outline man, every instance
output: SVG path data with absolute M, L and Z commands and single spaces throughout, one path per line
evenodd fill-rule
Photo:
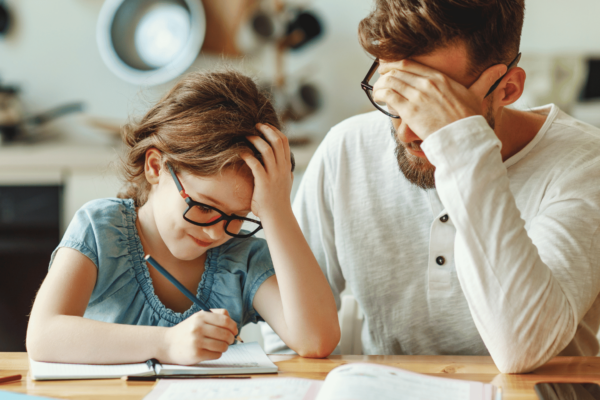
M 380 78 L 373 82 L 367 77 L 362 85 L 378 110 L 346 120 L 330 131 L 309 165 L 295 201 L 296 215 L 339 303 L 339 293 L 349 285 L 365 315 L 362 337 L 364 354 L 440 354 L 491 355 L 502 372 L 524 372 L 534 369 L 556 355 L 597 355 L 600 316 L 600 131 L 568 116 L 552 105 L 524 112 L 506 108 L 522 95 L 526 73 L 517 66 L 524 11 L 524 0 L 377 0 L 375 11 L 360 23 L 359 34 L 362 46 L 379 60 Z

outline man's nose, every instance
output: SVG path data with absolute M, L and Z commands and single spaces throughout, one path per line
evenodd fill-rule
M 396 133 L 397 137 L 401 142 L 405 143 L 409 143 L 414 141 L 421 140 L 410 128 L 403 120 L 400 125 L 396 130 Z

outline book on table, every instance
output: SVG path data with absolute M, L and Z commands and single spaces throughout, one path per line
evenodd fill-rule
M 30 372 L 32 379 L 37 380 L 101 379 L 120 378 L 124 376 L 132 376 L 215 375 L 276 373 L 278 369 L 276 365 L 272 363 L 258 343 L 233 344 L 218 360 L 205 361 L 195 365 L 187 366 L 160 363 L 155 360 L 149 360 L 145 363 L 106 365 L 72 364 L 39 362 L 30 360 Z
M 330 372 L 324 381 L 295 378 L 258 379 L 221 381 L 208 379 L 204 380 L 161 380 L 143 400 L 191 400 L 195 399 L 212 400 L 242 400 L 259 398 L 270 399 L 301 400 L 361 400 L 434 399 L 457 400 L 501 400 L 501 392 L 491 384 L 479 382 L 429 376 L 379 364 L 353 363 L 337 367 Z

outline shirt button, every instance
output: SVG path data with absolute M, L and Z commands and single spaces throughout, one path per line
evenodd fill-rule
M 436 259 L 436 263 L 441 266 L 442 264 L 443 266 L 445 262 L 445 258 L 442 256 L 438 256 Z
M 440 220 L 442 223 L 446 223 L 449 219 L 449 216 L 447 214 L 443 215 L 441 218 L 440 216 Z

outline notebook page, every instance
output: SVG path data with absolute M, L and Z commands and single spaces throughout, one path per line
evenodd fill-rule
M 375 398 L 379 400 L 396 400 L 401 392 L 402 398 L 411 399 L 481 400 L 491 400 L 490 391 L 485 389 L 492 386 L 483 383 L 434 377 L 374 364 L 351 364 L 338 367 L 329 373 L 316 400 L 367 400 Z
M 144 400 L 255 400 L 269 399 L 286 400 L 313 400 L 323 382 L 310 380 L 291 378 L 282 378 L 280 379 L 218 380 L 161 380 L 150 394 L 146 396 Z
M 32 378 L 36 380 L 65 379 L 82 379 L 105 378 L 118 378 L 128 375 L 154 375 L 154 371 L 149 368 L 145 363 L 130 364 L 108 365 L 69 364 L 38 362 L 29 359 L 30 365 L 30 370 Z
M 161 369 L 156 372 L 160 374 L 170 370 L 184 371 L 196 371 L 206 369 L 221 369 L 244 368 L 276 368 L 257 342 L 240 344 L 231 345 L 226 352 L 222 354 L 221 358 L 215 360 L 205 361 L 193 366 L 183 366 L 167 364 L 163 364 Z

